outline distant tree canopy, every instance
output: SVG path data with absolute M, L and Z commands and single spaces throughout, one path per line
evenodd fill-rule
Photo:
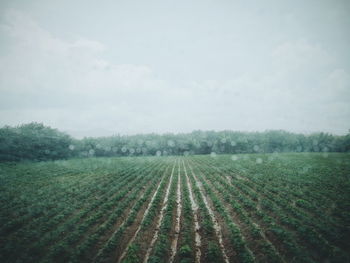
M 0 160 L 10 161 L 27 160 L 47 160 L 68 158 L 72 156 L 69 146 L 73 140 L 70 136 L 55 129 L 50 128 L 38 123 L 30 123 L 15 127 L 6 126 L 0 129 Z
M 145 134 L 126 136 L 118 135 L 107 137 L 75 139 L 64 133 L 38 123 L 31 123 L 14 127 L 6 126 L 0 129 L 0 161 L 36 160 L 46 160 L 65 159 L 75 157 L 106 156 L 128 156 L 151 155 L 173 155 L 196 154 L 209 154 L 213 152 L 220 154 L 251 153 L 292 152 L 350 152 L 350 133 L 344 136 L 337 136 L 326 133 L 316 133 L 308 135 L 292 133 L 280 130 L 260 132 L 212 131 L 195 131 L 184 134 Z

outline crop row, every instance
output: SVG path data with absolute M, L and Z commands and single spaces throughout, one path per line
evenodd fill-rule
M 279 197 L 279 195 L 275 195 L 270 191 L 265 191 L 269 186 L 265 184 L 264 187 L 258 187 L 260 183 L 256 183 L 255 187 L 251 187 L 250 182 L 250 177 L 248 176 L 243 179 L 238 179 L 233 172 L 223 172 L 218 169 L 214 169 L 204 162 L 200 162 L 201 167 L 206 171 L 218 174 L 215 178 L 210 178 L 211 183 L 221 177 L 221 181 L 227 181 L 226 177 L 232 178 L 232 187 L 236 189 L 231 193 L 242 205 L 243 208 L 247 210 L 248 214 L 252 214 L 258 218 L 262 218 L 265 223 L 269 225 L 267 232 L 272 233 L 275 238 L 278 236 L 289 255 L 299 255 L 300 260 L 304 260 L 312 258 L 317 261 L 320 258 L 327 258 L 334 262 L 340 262 L 348 259 L 346 254 L 336 247 L 328 242 L 320 233 L 327 233 L 327 223 L 323 222 L 318 218 L 314 218 L 290 205 L 285 199 Z M 308 249 L 302 252 L 300 248 L 305 248 L 305 245 Z M 264 177 L 260 177 L 261 182 Z M 310 254 L 310 251 L 316 252 Z

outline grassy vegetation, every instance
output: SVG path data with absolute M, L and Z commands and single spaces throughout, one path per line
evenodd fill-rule
M 180 234 L 175 262 L 195 262 L 195 240 L 194 213 L 191 203 L 188 182 L 193 192 L 193 197 L 199 208 L 197 212 L 201 242 L 201 262 L 224 261 L 222 245 L 230 261 L 241 262 L 349 262 L 350 227 L 350 153 L 285 153 L 277 154 L 202 155 L 183 157 L 136 157 L 75 159 L 64 161 L 25 163 L 0 163 L 0 262 L 116 262 L 124 251 L 124 262 L 141 262 L 153 236 L 162 208 L 164 216 L 160 221 L 159 235 L 150 253 L 149 262 L 161 262 L 169 257 L 174 230 L 177 203 L 176 198 L 178 176 L 180 177 L 182 214 L 180 224 Z M 221 246 L 216 233 L 215 222 L 220 225 L 223 242 Z M 168 201 L 164 202 L 168 187 L 170 191 Z M 141 227 L 135 238 L 130 240 L 140 225 Z M 210 215 L 208 207 L 215 212 Z

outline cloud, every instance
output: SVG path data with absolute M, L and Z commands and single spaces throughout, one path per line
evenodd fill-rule
M 24 13 L 14 9 L 9 9 L 5 11 L 4 18 L 4 23 L 0 27 L 1 30 L 6 33 L 10 36 L 18 40 L 17 44 L 23 46 L 30 48 L 35 47 L 43 51 L 61 53 L 66 56 L 71 50 L 76 49 L 85 49 L 90 52 L 92 51 L 97 52 L 105 50 L 105 46 L 101 43 L 97 41 L 87 40 L 89 39 L 80 38 L 72 42 L 67 42 L 53 36 L 47 31 L 40 27 L 31 17 Z
M 63 123 L 68 130 L 73 129 L 77 122 L 65 121 L 75 116 L 83 127 L 92 126 L 103 123 L 103 119 L 112 124 L 106 127 L 113 126 L 115 122 L 135 119 L 137 115 L 142 115 L 153 110 L 166 91 L 166 84 L 153 76 L 152 69 L 146 65 L 122 64 L 114 64 L 103 58 L 103 52 L 106 48 L 104 44 L 97 41 L 82 38 L 72 41 L 67 41 L 53 36 L 24 13 L 14 10 L 10 10 L 5 13 L 5 18 L 0 28 L 1 32 L 11 43 L 10 52 L 2 57 L 0 64 L 0 89 L 1 93 L 0 104 L 2 119 L 9 123 L 36 121 L 43 121 L 54 126 L 59 126 Z M 133 114 L 131 112 L 141 110 L 141 114 Z M 152 103 L 146 107 L 144 101 Z M 130 130 L 124 128 L 123 131 Z M 127 121 L 132 125 L 131 121 Z
M 319 68 L 328 66 L 334 62 L 333 57 L 323 48 L 319 45 L 310 43 L 303 39 L 299 39 L 301 40 L 290 42 L 286 42 L 276 47 L 272 52 L 272 56 L 277 67 L 284 70 L 293 71 L 297 71 L 301 72 L 308 68 L 305 72 L 309 72 L 310 68 Z
M 123 95 L 146 90 L 152 92 L 156 91 L 161 82 L 152 76 L 152 70 L 146 65 L 120 64 L 114 64 L 103 58 L 103 52 L 106 48 L 104 44 L 97 41 L 82 38 L 72 41 L 67 41 L 53 36 L 37 24 L 28 16 L 18 11 L 12 10 L 5 13 L 5 21 L 1 26 L 1 33 L 11 40 L 11 51 L 0 61 L 1 75 L 1 91 L 10 95 L 21 94 L 25 96 L 35 96 L 47 99 L 48 92 L 54 96 L 51 101 L 53 106 L 62 102 L 71 101 L 69 97 L 79 98 L 82 102 L 86 100 L 89 104 L 93 101 L 100 102 L 94 98 L 110 101 L 113 96 L 119 97 Z M 34 103 L 25 105 L 34 107 L 39 106 L 32 97 L 27 98 Z M 73 108 L 85 103 L 72 103 Z
M 102 42 L 83 37 L 68 40 L 50 33 L 25 13 L 12 9 L 5 12 L 0 27 L 0 35 L 8 52 L 0 54 L 0 123 L 13 125 L 23 122 L 38 121 L 67 131 L 79 137 L 86 135 L 109 135 L 115 133 L 190 131 L 194 129 L 224 129 L 247 130 L 284 129 L 295 131 L 307 131 L 322 130 L 339 132 L 347 130 L 345 120 L 350 120 L 350 110 L 346 102 L 350 100 L 349 88 L 350 78 L 347 69 L 340 67 L 332 53 L 320 45 L 304 39 L 290 40 L 277 44 L 266 57 L 263 73 L 253 70 L 219 79 L 213 79 L 203 73 L 189 81 L 180 77 L 163 78 L 148 64 L 125 64 L 111 59 L 107 56 L 109 47 Z M 188 77 L 194 69 L 178 64 L 174 67 L 186 67 Z M 177 61 L 167 60 L 162 62 L 166 66 Z
M 344 102 L 347 104 L 349 103 L 350 93 L 350 73 L 341 68 L 336 68 L 327 75 L 323 83 L 323 88 L 326 92 L 325 96 L 331 101 L 335 101 Z

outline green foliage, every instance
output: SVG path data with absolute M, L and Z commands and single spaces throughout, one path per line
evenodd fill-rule
M 261 153 L 284 152 L 350 152 L 350 134 L 343 136 L 337 136 L 326 133 L 318 133 L 307 135 L 290 133 L 285 131 L 247 132 L 223 131 L 219 132 L 211 131 L 196 131 L 186 134 L 144 134 L 128 136 L 117 135 L 108 137 L 92 138 L 91 137 L 78 140 L 72 138 L 68 135 L 39 123 L 30 123 L 15 127 L 7 126 L 0 128 L 0 161 L 39 160 L 39 161 L 48 160 L 65 159 L 73 157 L 88 157 L 101 156 L 99 157 L 154 155 L 159 154 L 164 155 L 209 154 L 213 152 L 221 154 L 230 153 Z
M 225 202 L 229 203 L 240 218 L 240 223 L 249 228 L 249 235 L 255 238 L 249 240 L 247 245 L 253 247 L 258 246 L 252 240 L 261 240 L 258 245 L 265 256 L 269 255 L 268 262 L 280 262 L 281 258 L 272 247 L 264 241 L 264 236 L 272 237 L 283 246 L 288 256 L 299 262 L 314 262 L 315 257 L 319 260 L 326 259 L 330 262 L 345 262 L 350 259 L 346 249 L 349 242 L 349 230 L 343 227 L 350 218 L 345 205 L 350 203 L 349 195 L 350 185 L 344 172 L 349 169 L 349 154 L 330 154 L 326 156 L 322 154 L 280 154 L 278 155 L 243 155 L 238 157 L 238 161 L 232 162 L 230 156 L 219 156 L 212 158 L 199 156 L 195 157 L 199 170 L 204 173 L 207 181 L 202 182 L 207 192 L 211 197 L 216 208 L 228 222 L 225 212 L 220 206 L 219 200 L 212 190 L 216 190 Z M 251 256 L 243 250 L 236 249 L 241 262 L 251 262 Z M 245 244 L 237 238 L 232 239 L 233 244 Z M 254 161 L 260 157 L 263 161 L 258 164 Z M 231 184 L 227 179 L 228 174 L 231 179 Z M 335 207 L 342 206 L 341 211 Z M 340 212 L 336 216 L 333 211 Z M 256 222 L 261 226 L 256 228 Z
M 47 160 L 62 159 L 72 157 L 73 154 L 69 147 L 73 142 L 73 140 L 70 136 L 55 129 L 50 128 L 38 123 L 31 123 L 12 128 L 8 126 L 0 129 L 0 161 L 38 160 L 40 161 Z
M 215 243 L 213 242 L 209 242 L 208 245 L 208 253 L 207 257 L 210 263 L 211 262 L 224 262 L 222 256 L 219 246 Z
M 139 247 L 137 245 L 133 244 L 131 244 L 128 249 L 127 252 L 125 259 L 122 260 L 122 263 L 136 263 L 140 262 L 140 260 L 137 254 Z
M 192 251 L 189 245 L 185 244 L 187 245 L 184 245 L 180 248 L 179 253 L 180 258 L 188 258 L 192 256 Z
M 192 156 L 183 158 L 185 166 L 181 166 L 180 172 L 182 212 L 176 262 L 195 262 L 194 215 L 198 216 L 200 234 L 202 238 L 202 262 L 216 262 L 222 261 L 222 253 L 213 227 L 213 223 L 203 200 L 203 195 L 208 199 L 208 203 L 222 228 L 225 248 L 229 257 L 238 262 L 349 262 L 349 227 L 350 183 L 349 179 L 350 155 L 346 153 L 330 153 L 326 156 L 321 153 L 286 153 L 282 154 L 248 154 L 237 155 L 238 159 L 231 159 L 232 155 L 203 156 Z M 175 158 L 140 157 L 136 158 L 92 158 L 42 162 L 0 163 L 0 233 L 1 239 L 0 262 L 107 262 L 126 247 L 121 246 L 140 223 L 141 210 L 146 208 L 159 184 L 159 191 L 147 224 L 142 226 L 138 236 L 129 248 L 125 262 L 140 262 L 152 236 L 163 202 Z M 171 242 L 174 236 L 174 221 L 177 206 L 176 197 L 178 173 L 177 167 L 173 177 L 168 200 L 155 245 L 150 256 L 150 262 L 168 262 Z M 198 208 L 195 215 L 190 202 L 187 178 Z M 257 164 L 256 158 L 263 160 Z M 186 167 L 188 176 L 184 175 Z

